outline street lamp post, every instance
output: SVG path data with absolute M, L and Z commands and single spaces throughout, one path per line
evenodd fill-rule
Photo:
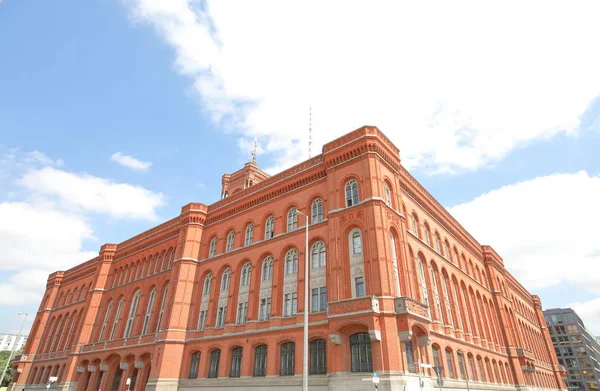
M 309 259 L 308 236 L 309 220 L 308 216 L 296 210 L 296 213 L 305 216 L 305 260 L 304 293 L 304 316 L 303 339 L 303 391 L 308 391 L 308 323 L 309 319 L 308 314 L 309 308 L 308 304 L 309 298 L 309 280 L 308 282 L 309 275 L 308 271 L 309 267 Z
M 9 366 L 16 347 L 18 343 L 20 337 L 26 320 L 28 316 L 28 313 L 25 313 L 19 312 L 16 314 L 21 315 L 25 315 L 25 316 L 21 324 L 21 326 L 14 345 L 13 346 L 7 362 L 0 378 L 0 383 L 2 382 L 4 378 Z

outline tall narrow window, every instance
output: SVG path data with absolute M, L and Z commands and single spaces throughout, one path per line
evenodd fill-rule
M 429 226 L 428 227 L 427 223 L 424 223 L 424 231 L 423 229 L 424 235 L 424 239 L 425 243 L 429 246 L 431 246 L 431 242 Z
M 431 283 L 433 291 L 436 309 L 438 320 L 442 321 L 443 323 L 443 317 L 441 305 L 438 288 L 437 283 L 436 272 L 433 267 L 430 266 L 430 269 Z
M 449 244 L 447 240 L 444 240 L 444 256 L 453 263 L 455 263 L 454 262 L 450 248 Z
M 198 326 L 197 328 L 198 330 L 202 330 L 205 328 L 206 322 L 207 310 L 201 310 L 199 314 Z
M 400 284 L 399 273 L 399 268 L 397 258 L 396 247 L 394 235 L 392 232 L 389 232 L 390 240 L 390 249 L 393 269 L 393 273 L 394 283 L 396 294 L 396 298 L 401 296 Z
M 297 229 L 297 210 L 294 206 L 288 211 L 287 220 L 287 232 L 291 232 Z
M 414 235 L 418 237 L 419 236 L 418 225 L 418 221 L 414 213 L 411 217 L 412 227 L 412 231 Z
M 429 306 L 429 303 L 427 287 L 425 277 L 423 262 L 420 260 L 417 261 L 419 272 L 419 283 L 421 291 L 422 297 L 422 301 L 425 305 Z
M 365 296 L 364 278 L 362 277 L 359 277 L 355 278 L 355 287 L 356 297 L 361 297 Z
M 312 312 L 319 312 L 326 311 L 327 307 L 326 291 L 326 287 L 322 287 L 318 288 L 312 288 Z
M 189 379 L 197 379 L 198 375 L 198 369 L 200 356 L 200 352 L 196 352 L 192 354 L 191 358 L 191 362 L 189 375 Z
M 266 371 L 267 349 L 267 345 L 261 345 L 255 348 L 255 352 L 254 369 L 253 376 L 266 376 Z
M 287 252 L 286 256 L 285 267 L 285 274 L 287 275 L 296 274 L 298 270 L 298 255 L 297 250 L 293 249 L 292 249 Z
M 292 316 L 297 314 L 297 294 L 298 293 L 294 292 L 292 293 L 288 293 L 284 295 L 284 316 Z
M 292 341 L 281 345 L 280 370 L 280 376 L 293 376 L 295 371 L 295 367 L 294 363 L 295 359 L 295 345 Z
M 163 296 L 161 302 L 161 306 L 159 311 L 159 315 L 157 323 L 156 330 L 157 332 L 161 330 L 161 324 L 163 316 L 167 301 L 167 297 L 169 288 L 169 284 L 167 284 L 164 289 Z
M 231 359 L 230 377 L 240 377 L 241 373 L 242 355 L 242 347 L 238 347 L 232 350 Z
M 242 324 L 246 323 L 248 307 L 248 302 L 240 302 L 242 303 L 238 303 L 237 320 L 237 324 Z
M 265 240 L 273 238 L 274 234 L 274 227 L 275 221 L 274 216 L 269 216 L 266 221 L 265 226 Z
M 234 247 L 234 240 L 235 234 L 233 230 L 229 232 L 227 236 L 226 247 L 226 252 L 229 252 L 233 251 Z
M 466 374 L 466 367 L 465 365 L 464 354 L 459 352 L 457 353 L 458 361 L 458 365 L 460 373 L 461 378 L 463 379 L 467 379 Z
M 446 363 L 448 376 L 451 378 L 455 378 L 454 371 L 454 365 L 453 354 L 451 350 L 446 350 Z
M 216 378 L 218 377 L 218 373 L 221 350 L 220 349 L 216 349 L 211 352 L 210 361 L 210 365 L 208 377 L 211 378 Z
M 252 224 L 248 224 L 246 228 L 245 237 L 245 246 L 250 246 L 253 242 L 254 229 L 254 225 Z
M 310 349 L 310 361 L 309 365 L 310 369 L 310 374 L 326 374 L 326 345 L 325 340 L 321 339 L 317 339 L 310 342 L 309 351 Z
M 208 258 L 212 258 L 215 256 L 216 252 L 217 242 L 217 238 L 215 237 L 213 237 L 210 242 Z
M 222 306 L 218 308 L 217 313 L 215 328 L 220 328 L 224 327 L 225 323 L 226 316 L 227 310 L 227 306 Z
M 110 315 L 111 310 L 113 304 L 110 300 L 107 306 L 103 322 L 101 328 L 98 340 L 98 342 L 102 342 L 106 328 Z
M 350 336 L 351 360 L 351 372 L 373 372 L 372 362 L 370 337 L 368 333 L 357 333 Z
M 384 187 L 385 203 L 389 206 L 391 207 L 392 206 L 392 202 L 391 191 L 387 183 L 384 183 Z
M 437 232 L 434 235 L 434 242 L 435 250 L 438 254 L 442 254 L 441 249 L 441 245 L 439 235 Z
M 435 346 L 432 346 L 433 359 L 433 363 L 434 367 L 440 367 L 442 366 L 440 360 L 440 354 L 439 347 Z M 439 375 L 443 376 L 443 373 Z
M 133 327 L 139 301 L 141 295 L 141 291 L 137 290 L 134 295 L 132 301 L 130 308 L 129 315 L 127 321 L 125 330 L 124 335 L 123 337 L 126 338 L 130 337 L 133 330 Z
M 488 381 L 486 379 L 485 371 L 483 365 L 482 359 L 479 357 L 477 357 L 477 363 L 479 368 L 480 376 L 480 380 L 484 382 Z
M 326 252 L 324 243 L 321 240 L 312 245 L 311 256 L 311 260 L 312 268 L 314 269 L 326 266 Z
M 358 204 L 359 197 L 358 192 L 358 185 L 356 180 L 352 179 L 346 183 L 345 189 L 346 199 L 346 206 L 349 207 L 353 206 Z
M 260 303 L 259 314 L 259 321 L 262 321 L 270 319 L 271 305 L 271 298 L 269 297 L 261 299 Z
M 447 285 L 448 285 L 447 277 L 446 276 L 442 274 L 441 278 L 442 282 L 442 286 L 445 304 L 446 310 L 447 312 L 448 324 L 454 326 L 453 318 L 452 313 L 452 307 L 449 293 Z
M 312 204 L 311 211 L 312 209 L 312 224 L 316 224 L 322 222 L 323 220 L 323 203 L 321 198 L 317 198 L 319 199 L 314 200 Z
M 110 335 L 109 340 L 113 340 L 114 339 L 119 320 L 120 320 L 121 312 L 124 301 L 124 300 L 125 299 L 121 298 L 117 306 L 113 323 Z
M 229 290 L 231 274 L 231 271 L 228 267 L 223 273 L 221 283 L 221 289 L 220 287 L 221 292 Z
M 361 236 L 360 231 L 356 230 L 352 235 L 352 244 L 353 254 L 361 254 L 362 252 L 362 240 Z
M 142 331 L 142 335 L 143 335 L 147 334 L 151 318 L 153 308 L 156 294 L 157 292 L 156 288 L 153 288 L 149 296 L 146 313 L 145 313 L 143 326 Z
M 250 284 L 251 274 L 251 265 L 248 261 L 243 267 L 240 281 L 240 285 L 242 286 L 246 286 Z
M 273 267 L 273 258 L 272 256 L 268 256 L 263 262 L 262 269 L 262 281 L 269 281 L 272 279 Z

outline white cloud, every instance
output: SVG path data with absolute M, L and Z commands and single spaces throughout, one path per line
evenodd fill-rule
M 435 171 L 458 171 L 475 169 L 501 159 L 514 148 L 532 140 L 550 137 L 560 132 L 573 133 L 579 125 L 579 116 L 600 92 L 600 52 L 593 50 L 600 28 L 595 19 L 600 12 L 600 3 L 592 1 L 572 1 L 567 8 L 562 3 L 545 1 L 459 2 L 383 2 L 369 3 L 350 1 L 255 2 L 237 1 L 207 1 L 205 10 L 196 0 L 123 0 L 137 21 L 149 23 L 176 52 L 176 70 L 191 78 L 205 108 L 223 129 L 249 139 L 258 134 L 267 151 L 275 153 L 277 168 L 285 167 L 307 154 L 308 107 L 312 105 L 314 149 L 337 136 L 365 124 L 377 125 L 400 147 L 405 165 Z
M 111 160 L 123 166 L 136 170 L 144 171 L 149 169 L 152 164 L 151 162 L 147 162 L 141 161 L 131 156 L 122 154 L 121 152 L 116 152 L 111 156 Z
M 32 192 L 50 196 L 58 196 L 62 202 L 82 208 L 87 211 L 107 214 L 114 218 L 123 219 L 156 219 L 156 209 L 164 204 L 164 196 L 160 193 L 156 193 L 139 186 L 123 183 L 115 183 L 110 180 L 85 174 L 77 174 L 49 167 L 28 171 L 18 182 Z
M 600 199 L 600 176 L 591 176 L 584 171 L 572 174 L 555 174 L 509 185 L 482 195 L 469 202 L 448 209 L 481 244 L 488 244 L 495 248 L 503 258 L 506 266 L 529 290 L 557 286 L 562 283 L 572 284 L 583 290 L 600 295 L 600 244 L 594 223 L 600 219 L 600 208 L 589 207 Z

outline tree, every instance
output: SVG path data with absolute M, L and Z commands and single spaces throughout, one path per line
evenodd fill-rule
M 21 354 L 21 351 L 18 351 L 13 354 L 9 368 L 6 373 L 4 379 L 1 378 L 0 387 L 6 387 L 11 382 L 12 378 L 12 367 L 14 360 L 17 355 Z M 8 359 L 11 355 L 11 351 L 0 351 L 0 371 L 3 371 Z

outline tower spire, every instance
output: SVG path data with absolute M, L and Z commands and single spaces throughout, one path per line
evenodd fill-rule
M 250 161 L 254 164 L 256 164 L 257 146 L 257 137 L 255 136 L 254 142 L 254 146 L 252 154 L 252 161 Z

